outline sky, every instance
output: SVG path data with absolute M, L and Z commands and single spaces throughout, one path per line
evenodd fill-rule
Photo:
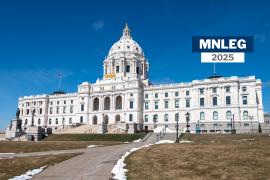
M 236 2 L 232 0 L 188 0 L 184 1 L 174 0 L 116 0 L 112 1 L 100 0 L 85 1 L 81 0 L 23 0 L 9 0 L 0 2 L 0 129 L 4 129 L 15 115 L 19 96 L 42 94 L 48 94 L 58 89 L 58 79 L 57 75 L 60 71 L 63 75 L 62 89 L 67 92 L 76 92 L 78 84 L 85 81 L 94 83 L 97 78 L 102 78 L 103 69 L 102 63 L 113 43 L 120 39 L 125 22 L 129 25 L 133 39 L 142 47 L 150 65 L 149 79 L 156 84 L 163 83 L 188 82 L 197 79 L 205 79 L 213 73 L 213 64 L 201 64 L 199 53 L 192 53 L 192 47 L 191 42 L 192 36 L 222 36 L 227 35 L 231 36 L 246 35 L 254 37 L 254 52 L 246 54 L 245 64 L 216 64 L 217 75 L 228 76 L 245 76 L 254 75 L 263 81 L 263 95 L 264 111 L 270 112 L 270 57 L 269 53 L 270 47 L 270 1 L 258 0 L 240 0 Z

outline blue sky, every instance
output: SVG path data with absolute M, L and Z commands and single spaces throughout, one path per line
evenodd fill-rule
M 102 63 L 112 44 L 120 38 L 124 23 L 128 22 L 133 37 L 143 49 L 150 64 L 150 78 L 152 82 L 157 83 L 186 82 L 195 79 L 203 79 L 212 74 L 212 64 L 200 64 L 200 54 L 191 52 L 191 37 L 197 35 L 249 35 L 254 36 L 254 52 L 246 54 L 246 62 L 242 64 L 217 64 L 217 71 L 218 75 L 229 76 L 233 75 L 242 76 L 255 75 L 263 81 L 263 91 L 264 111 L 270 111 L 270 75 L 269 71 L 270 63 L 269 49 L 270 45 L 270 1 L 240 0 L 236 2 L 232 0 L 199 0 L 179 1 L 168 0 L 164 1 L 144 0 L 85 1 L 79 0 L 47 0 L 31 1 L 27 0 L 21 1 L 8 0 L 0 2 L 0 129 L 3 129 L 15 114 L 18 97 L 25 95 L 50 93 L 58 88 L 57 73 L 63 72 L 63 89 L 68 92 L 76 92 L 78 84 L 84 81 L 94 82 L 98 78 L 102 76 Z

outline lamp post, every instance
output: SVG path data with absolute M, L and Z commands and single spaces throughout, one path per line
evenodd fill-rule
M 157 118 L 156 115 L 153 116 L 154 126 L 154 130 L 156 127 Z
M 179 128 L 179 113 L 177 113 L 175 114 L 176 128 L 176 141 L 174 142 L 179 143 L 179 132 L 178 134 Z
M 253 122 L 252 122 L 254 118 L 254 116 L 249 116 L 250 121 L 251 121 L 252 132 L 253 134 Z
M 196 126 L 196 134 L 200 134 L 200 126 L 199 121 L 198 119 Z
M 233 113 L 231 120 L 231 134 L 236 134 L 236 131 L 234 121 L 234 115 Z
M 189 127 L 190 127 L 189 123 L 190 119 L 190 113 L 188 112 L 185 114 L 186 118 L 186 126 L 187 130 L 186 128 L 186 133 L 190 133 Z

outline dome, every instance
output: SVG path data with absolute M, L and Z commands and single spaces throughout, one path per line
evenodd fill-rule
M 126 24 L 125 28 L 123 29 L 123 33 L 121 38 L 120 39 L 120 40 L 113 44 L 113 45 L 110 49 L 108 56 L 109 57 L 116 54 L 133 54 L 143 56 L 143 51 L 141 47 L 139 46 L 137 42 L 133 40 L 130 34 L 130 30 Z

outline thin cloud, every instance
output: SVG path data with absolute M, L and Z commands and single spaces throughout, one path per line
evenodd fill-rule
M 95 30 L 99 30 L 103 29 L 105 24 L 104 23 L 103 21 L 99 20 L 95 22 L 92 24 L 93 29 Z

